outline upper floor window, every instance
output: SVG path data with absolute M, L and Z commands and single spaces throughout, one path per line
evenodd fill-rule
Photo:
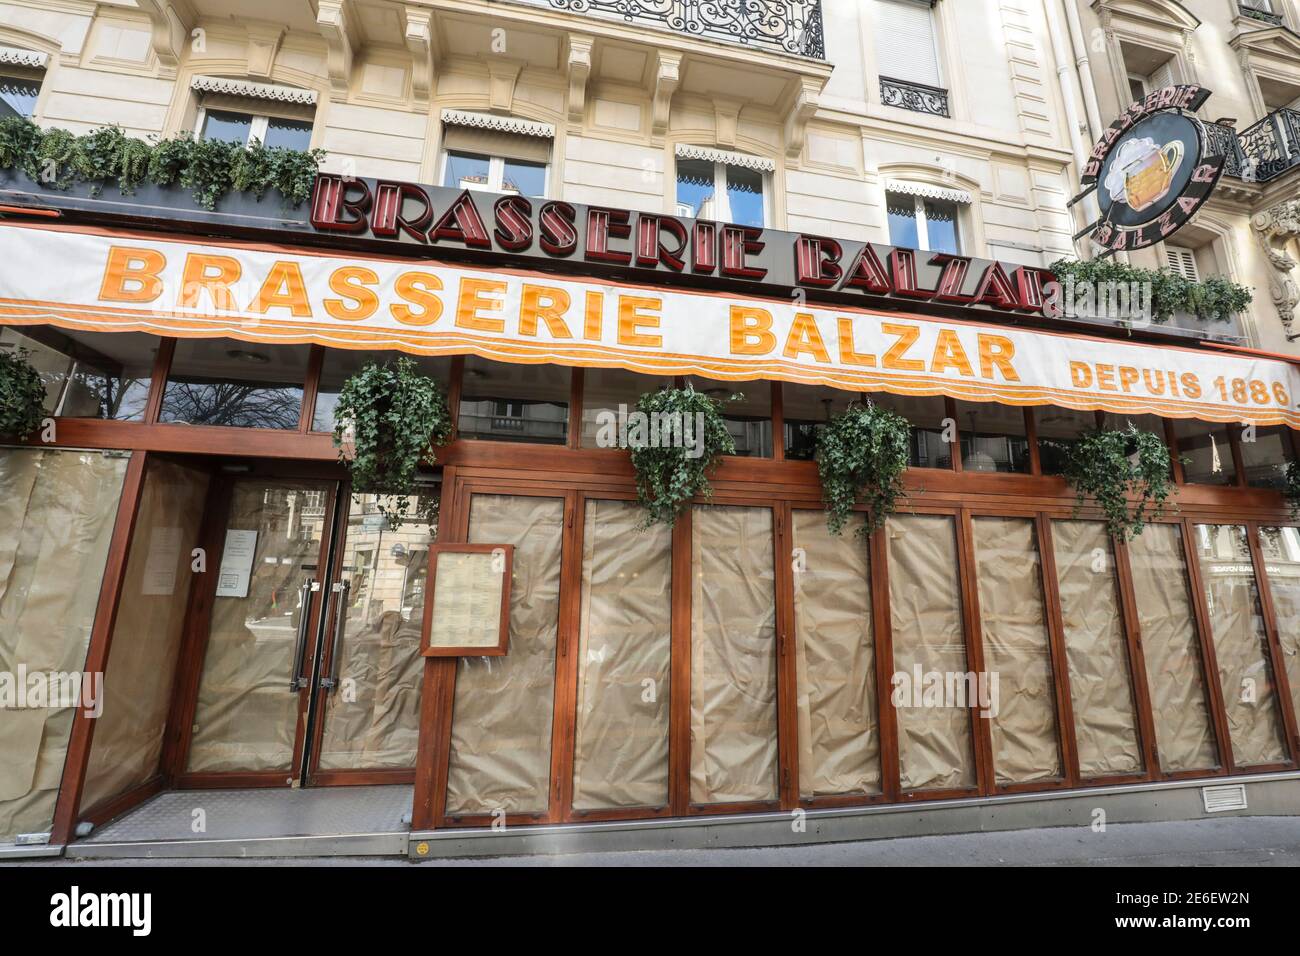
M 1200 278 L 1195 249 L 1165 243 L 1166 266 L 1171 272 L 1193 282 L 1199 282 Z
M 1178 80 L 1174 59 L 1170 57 L 1158 65 L 1149 68 L 1149 72 L 1141 72 L 1148 67 L 1141 64 L 1132 68 L 1128 74 L 1129 92 L 1134 102 L 1144 99 L 1150 92 L 1178 84 Z M 1125 49 L 1125 60 L 1130 63 L 1149 64 L 1152 58 L 1158 55 L 1149 50 Z
M 16 117 L 29 118 L 33 115 L 41 84 L 36 80 L 0 74 L 0 118 Z
M 1238 0 L 1238 4 L 1242 13 L 1252 18 L 1268 23 L 1280 25 L 1284 21 L 1281 12 L 1271 0 Z
M 203 121 L 200 127 L 200 138 L 245 144 L 257 140 L 267 147 L 283 147 L 306 151 L 310 146 L 313 124 L 310 122 L 263 115 L 214 109 L 204 111 Z
M 199 96 L 199 108 L 194 128 L 199 138 L 248 145 L 255 140 L 267 147 L 281 147 L 304 151 L 310 149 L 317 96 L 314 90 L 211 76 L 197 75 L 191 78 L 191 87 Z
M 676 211 L 678 215 L 725 222 L 761 228 L 767 224 L 767 171 L 772 164 L 759 158 L 694 147 L 681 146 L 678 150 L 676 165 Z
M 901 247 L 955 254 L 960 252 L 959 203 L 947 200 L 891 191 L 886 193 L 890 243 Z
M 552 143 L 554 131 L 550 125 L 511 118 L 448 109 L 443 111 L 442 173 L 439 181 L 446 187 L 516 194 L 534 198 L 547 196 Z
M 907 81 L 936 88 L 943 87 L 934 17 L 933 0 L 876 0 L 876 49 L 879 75 L 883 78 Z

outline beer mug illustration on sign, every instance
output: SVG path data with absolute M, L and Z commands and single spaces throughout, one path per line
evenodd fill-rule
M 1161 146 L 1149 137 L 1131 139 L 1123 143 L 1107 177 L 1105 185 L 1113 201 L 1125 201 L 1135 213 L 1142 210 L 1165 197 L 1184 158 L 1184 146 L 1180 140 L 1173 140 Z

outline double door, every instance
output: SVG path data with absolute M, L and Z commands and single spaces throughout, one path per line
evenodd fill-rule
M 422 662 L 419 649 L 429 546 L 436 536 L 436 517 L 412 518 L 392 527 L 373 496 L 352 497 L 342 481 L 324 478 L 222 476 L 209 499 L 208 565 L 191 600 L 189 649 L 181 663 L 183 683 L 175 710 L 174 776 L 179 786 L 284 786 L 409 781 L 415 761 Z M 436 501 L 426 497 L 419 502 L 427 515 L 436 514 Z

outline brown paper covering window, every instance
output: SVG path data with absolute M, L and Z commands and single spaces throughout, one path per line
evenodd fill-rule
M 1300 529 L 1293 527 L 1260 527 L 1260 542 L 1265 559 L 1266 572 L 1275 612 L 1280 646 L 1291 695 L 1291 702 L 1296 721 L 1300 725 Z
M 774 571 L 772 511 L 766 507 L 696 506 L 693 513 L 690 799 L 696 804 L 775 800 L 777 796 L 777 739 Z
M 880 746 L 868 543 L 856 534 L 865 522 L 856 514 L 839 537 L 829 533 L 824 511 L 797 509 L 793 513 L 794 546 L 799 549 L 794 571 L 796 690 L 799 736 L 798 759 L 800 794 L 804 797 L 853 793 L 876 794 L 881 792 Z
M 986 683 L 996 674 L 999 682 L 995 713 L 990 714 L 995 783 L 1002 785 L 1057 779 L 1063 776 L 1057 728 L 1053 672 L 1034 521 L 1026 518 L 978 517 L 972 520 L 977 564 L 978 591 Z
M 469 542 L 513 544 L 509 652 L 503 657 L 458 658 L 454 700 L 446 813 L 451 814 L 488 814 L 500 809 L 509 812 L 544 812 L 548 809 L 557 631 L 558 627 L 564 511 L 564 499 L 505 495 L 474 495 L 470 508 Z
M 1258 590 L 1255 583 L 1246 528 L 1238 525 L 1197 525 L 1201 559 L 1200 566 L 1234 764 L 1239 767 L 1285 762 L 1289 760 L 1278 704 Z
M 895 676 L 905 673 L 910 682 L 919 666 L 920 673 L 936 672 L 942 676 L 967 674 L 967 654 L 963 628 L 954 519 L 947 516 L 904 515 L 891 518 L 888 524 L 889 583 Z M 969 711 L 963 707 L 912 706 L 910 697 L 907 705 L 897 709 L 901 787 L 904 791 L 974 787 L 976 783 Z
M 30 675 L 83 670 L 127 461 L 90 452 L 4 449 L 0 451 L 0 669 L 15 675 L 22 664 Z M 76 708 L 30 706 L 0 711 L 0 844 L 13 842 L 17 833 L 49 832 Z
M 1080 773 L 1083 778 L 1141 772 L 1142 767 L 1131 681 L 1130 664 L 1118 595 L 1118 585 L 1110 538 L 1102 522 L 1061 520 L 1052 523 L 1053 547 L 1060 599 Z
M 671 527 L 659 523 L 639 532 L 642 511 L 634 501 L 589 500 L 585 503 L 573 806 L 582 810 L 618 807 L 664 807 L 668 801 L 669 684 L 671 645 Z
M 1163 771 L 1210 769 L 1218 765 L 1216 745 L 1210 723 L 1199 642 L 1197 638 L 1179 527 L 1171 524 L 1152 524 L 1129 543 L 1133 584 L 1152 707 L 1159 760 Z

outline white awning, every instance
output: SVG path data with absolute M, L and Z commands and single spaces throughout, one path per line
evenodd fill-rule
M 496 132 L 551 138 L 555 137 L 555 127 L 551 124 L 526 120 L 514 117 L 452 109 L 442 109 L 441 118 L 444 123 L 479 128 Z
M 707 147 L 687 144 L 678 144 L 675 151 L 677 158 L 696 159 L 767 172 L 775 171 L 774 160 L 750 154 L 720 150 Z
M 972 203 L 972 196 L 968 191 L 960 189 L 942 187 L 923 182 L 903 181 L 890 179 L 885 182 L 886 191 L 958 203 L 968 204 Z
M 48 58 L 46 53 L 9 46 L 0 45 L 0 64 L 13 65 L 34 68 L 45 68 Z
M 204 75 L 194 75 L 191 80 L 191 88 L 197 91 L 307 105 L 314 105 L 317 101 L 317 93 L 313 90 L 295 87 Z

